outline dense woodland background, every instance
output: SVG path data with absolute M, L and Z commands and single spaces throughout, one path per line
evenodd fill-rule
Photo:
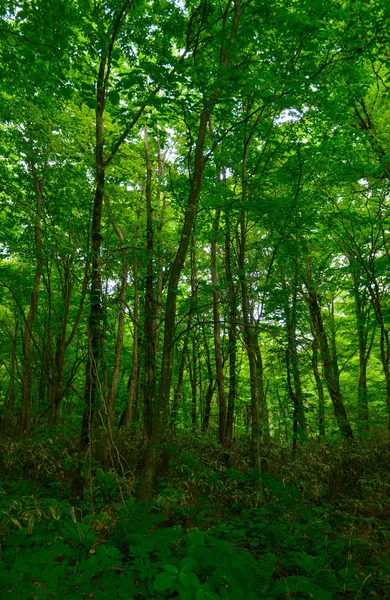
M 383 0 L 222 0 L 53 0 L 0 0 L 0 404 L 3 558 L 0 563 L 4 589 L 12 598 L 174 598 L 203 600 L 221 598 L 390 598 L 390 563 L 388 559 L 390 384 L 390 26 L 390 4 Z

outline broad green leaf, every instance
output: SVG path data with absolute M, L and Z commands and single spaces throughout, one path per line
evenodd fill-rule
M 108 98 L 112 104 L 116 105 L 119 104 L 120 100 L 120 95 L 117 90 L 112 90 L 108 92 Z
M 169 589 L 177 580 L 177 574 L 175 573 L 163 572 L 158 575 L 157 576 L 154 583 L 154 589 L 157 591 L 163 591 Z
M 177 566 L 170 564 L 166 564 L 162 565 L 165 571 L 172 573 L 176 573 L 176 575 L 179 571 L 177 567 Z
M 179 575 L 179 580 L 182 584 L 184 587 L 188 588 L 190 584 L 188 576 L 185 572 L 181 572 Z
M 186 557 L 180 561 L 180 568 L 181 572 L 185 572 L 187 573 L 192 570 L 196 568 L 197 564 L 196 560 L 190 557 Z

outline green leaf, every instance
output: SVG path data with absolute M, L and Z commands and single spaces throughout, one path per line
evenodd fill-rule
M 172 573 L 178 574 L 179 570 L 178 570 L 177 566 L 170 564 L 165 564 L 163 565 L 162 565 L 165 571 Z
M 108 98 L 113 105 L 118 105 L 120 101 L 120 96 L 117 90 L 111 90 L 108 94 Z
M 192 596 L 190 591 L 187 589 L 181 586 L 177 588 L 176 588 L 179 593 L 179 596 L 180 600 L 192 600 Z
M 179 580 L 182 584 L 184 587 L 188 588 L 190 584 L 188 576 L 185 572 L 181 572 L 179 575 Z
M 193 572 L 189 572 L 187 576 L 189 581 L 190 587 L 197 589 L 199 588 L 200 584 L 198 576 Z
M 85 99 L 85 103 L 88 107 L 92 109 L 96 109 L 98 107 L 98 103 L 96 99 L 92 97 L 90 97 Z
M 74 89 L 67 87 L 63 87 L 59 89 L 59 94 L 66 99 L 68 99 L 72 98 Z
M 175 573 L 163 572 L 157 576 L 155 581 L 154 584 L 154 590 L 157 591 L 163 591 L 169 589 L 177 580 L 177 574 Z
M 196 560 L 190 557 L 185 557 L 187 558 L 182 559 L 180 563 L 180 568 L 181 572 L 183 572 L 187 573 L 192 570 L 196 568 L 197 564 Z
M 319 600 L 331 600 L 333 599 L 333 595 L 332 592 L 327 591 L 317 588 L 315 594 L 316 599 Z

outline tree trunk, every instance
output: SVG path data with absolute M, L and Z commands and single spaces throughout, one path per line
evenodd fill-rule
M 214 393 L 216 386 L 216 381 L 210 378 L 208 387 L 206 392 L 204 404 L 204 411 L 202 423 L 202 431 L 205 432 L 208 430 L 211 411 L 211 404 Z
M 122 268 L 120 287 L 118 299 L 119 309 L 117 335 L 116 337 L 114 363 L 113 368 L 109 384 L 106 402 L 107 414 L 107 424 L 109 444 L 112 444 L 112 435 L 114 424 L 114 410 L 120 375 L 120 370 L 122 358 L 122 353 L 126 312 L 127 283 L 128 275 L 128 266 L 127 261 L 125 258 Z
M 157 212 L 156 239 L 158 248 L 158 255 L 156 291 L 155 322 L 155 339 L 156 361 L 157 364 L 161 325 L 162 302 L 163 280 L 163 256 L 160 249 L 163 227 L 165 219 L 166 203 L 166 195 L 163 191 L 163 198 L 161 203 L 160 182 L 157 191 Z M 159 180 L 161 181 L 164 176 L 164 169 L 159 140 L 157 137 L 157 149 L 158 153 L 157 157 L 158 163 L 158 172 Z
M 220 302 L 218 273 L 217 268 L 217 254 L 216 249 L 220 218 L 220 208 L 215 211 L 213 230 L 211 242 L 211 254 L 210 252 L 211 266 L 212 296 L 213 306 L 213 325 L 214 347 L 215 364 L 219 406 L 219 441 L 221 445 L 225 445 L 226 441 L 226 401 L 223 370 L 221 346 L 221 337 L 220 310 L 219 306 Z
M 92 214 L 91 239 L 91 267 L 90 312 L 88 324 L 88 335 L 89 347 L 87 360 L 84 393 L 84 410 L 81 431 L 80 449 L 84 451 L 88 448 L 92 431 L 93 419 L 98 393 L 99 375 L 98 371 L 101 348 L 102 291 L 101 274 L 101 258 L 100 254 L 102 237 L 101 232 L 101 225 L 105 180 L 105 167 L 103 153 L 104 142 L 103 129 L 103 117 L 105 106 L 105 96 L 106 58 L 104 54 L 101 59 L 98 72 L 96 97 L 97 105 L 95 112 L 96 121 L 95 130 L 95 180 L 96 184 Z
M 370 295 L 371 301 L 380 330 L 380 355 L 386 386 L 386 399 L 388 414 L 388 428 L 390 432 L 390 346 L 389 329 L 387 328 L 383 312 L 381 297 L 378 281 L 374 274 L 374 269 L 372 266 L 371 280 L 368 286 L 368 290 Z
M 352 278 L 356 320 L 356 325 L 359 347 L 359 370 L 358 393 L 358 414 L 359 428 L 360 432 L 368 432 L 369 428 L 368 422 L 369 416 L 367 390 L 367 366 L 374 338 L 374 331 L 369 343 L 368 338 L 368 331 L 370 316 L 370 310 L 359 288 L 359 281 L 357 273 L 353 266 L 353 259 L 350 257 L 350 263 L 352 267 Z
M 237 327 L 238 313 L 237 306 L 238 302 L 236 290 L 232 274 L 231 240 L 230 220 L 229 211 L 227 210 L 225 216 L 225 273 L 228 285 L 229 311 L 229 329 L 228 346 L 229 368 L 229 382 L 228 403 L 226 421 L 226 432 L 225 443 L 226 447 L 230 448 L 233 436 L 234 410 L 235 406 L 237 383 Z
M 138 322 L 139 316 L 139 286 L 138 263 L 138 258 L 135 258 L 133 266 L 133 285 L 134 289 L 133 312 L 133 337 L 132 360 L 131 373 L 128 385 L 128 397 L 126 407 L 121 416 L 119 427 L 129 428 L 132 422 L 133 410 L 136 388 L 137 388 L 138 366 L 138 346 L 139 326 Z
M 298 441 L 298 437 L 305 438 L 307 433 L 307 425 L 304 410 L 301 381 L 300 376 L 298 358 L 296 332 L 297 291 L 297 273 L 298 269 L 296 264 L 294 283 L 294 288 L 292 292 L 292 303 L 290 309 L 290 299 L 288 294 L 286 280 L 283 281 L 284 293 L 284 309 L 286 325 L 287 342 L 286 353 L 286 362 L 287 382 L 288 392 L 294 408 L 293 417 L 293 436 L 292 451 L 294 457 Z
M 240 229 L 239 268 L 241 287 L 242 308 L 244 327 L 244 339 L 248 358 L 250 377 L 251 403 L 251 459 L 253 468 L 260 469 L 261 465 L 260 452 L 260 432 L 259 387 L 257 367 L 256 350 L 256 331 L 255 324 L 251 322 L 251 310 L 249 302 L 245 265 L 246 237 L 246 220 L 245 215 L 243 212 L 241 216 Z
M 174 396 L 173 403 L 170 420 L 170 427 L 173 429 L 175 426 L 178 411 L 182 398 L 182 393 L 184 374 L 185 366 L 187 358 L 188 350 L 188 345 L 190 332 L 189 328 L 186 334 L 184 340 L 183 348 L 181 354 L 181 358 L 179 366 L 178 379 L 177 384 L 174 391 Z
M 319 435 L 322 439 L 325 435 L 325 404 L 324 391 L 321 376 L 319 370 L 318 358 L 319 348 L 319 344 L 317 336 L 312 329 L 313 340 L 312 345 L 312 356 L 311 360 L 313 372 L 315 378 L 318 397 L 318 419 Z
M 91 236 L 91 282 L 90 297 L 91 301 L 88 325 L 88 344 L 89 348 L 86 366 L 86 371 L 84 391 L 84 410 L 81 429 L 80 449 L 83 453 L 90 444 L 94 413 L 98 396 L 99 382 L 99 362 L 101 351 L 102 334 L 101 330 L 102 310 L 101 253 L 101 244 L 102 238 L 101 227 L 105 181 L 105 171 L 106 167 L 115 155 L 126 136 L 127 130 L 122 135 L 107 159 L 104 161 L 104 124 L 103 119 L 112 62 L 112 56 L 117 36 L 121 25 L 130 7 L 130 0 L 125 0 L 119 12 L 112 25 L 112 29 L 108 46 L 102 50 L 96 82 L 95 137 L 95 192 L 92 213 Z
M 195 428 L 197 423 L 197 406 L 198 384 L 198 361 L 197 340 L 195 332 L 192 336 L 192 356 L 189 364 L 189 368 L 191 387 L 191 420 L 192 428 Z M 191 261 L 191 305 L 190 309 L 191 321 L 193 309 L 197 307 L 196 306 L 197 279 L 196 270 L 195 237 L 195 236 L 193 231 L 191 245 L 191 253 L 190 257 Z M 191 322 L 189 321 L 189 327 Z
M 216 382 L 214 379 L 214 371 L 211 364 L 209 345 L 208 344 L 204 325 L 203 324 L 202 329 L 206 358 L 206 362 L 208 373 L 208 379 L 209 383 L 207 389 L 204 401 L 204 410 L 202 418 L 202 431 L 205 432 L 207 431 L 209 424 L 210 417 L 211 411 L 211 406 L 212 400 L 216 386 Z
M 19 325 L 18 320 L 16 317 L 14 329 L 11 338 L 11 351 L 9 369 L 9 374 L 10 378 L 9 383 L 7 394 L 6 406 L 12 414 L 14 409 L 16 396 L 15 391 L 15 382 L 17 370 L 17 338 Z
M 171 268 L 168 284 L 168 289 L 165 307 L 165 320 L 162 362 L 157 411 L 154 417 L 151 436 L 149 441 L 145 463 L 140 482 L 139 495 L 140 500 L 149 499 L 152 493 L 155 474 L 158 467 L 160 452 L 159 446 L 165 434 L 168 413 L 173 364 L 173 354 L 175 334 L 176 308 L 177 291 L 180 277 L 188 251 L 196 215 L 197 202 L 202 180 L 204 161 L 203 152 L 210 113 L 210 108 L 206 104 L 200 116 L 197 141 L 195 153 L 195 161 L 189 196 L 187 202 L 183 227 L 177 252 Z
M 306 283 L 308 294 L 308 304 L 314 333 L 318 340 L 319 348 L 323 365 L 325 382 L 332 402 L 336 419 L 342 436 L 346 439 L 353 437 L 353 433 L 342 399 L 340 390 L 338 370 L 331 353 L 327 336 L 323 324 L 322 316 L 317 294 L 310 283 Z
M 19 427 L 19 435 L 23 436 L 29 433 L 32 387 L 32 331 L 38 307 L 38 296 L 41 282 L 43 267 L 43 250 L 41 234 L 41 216 L 43 201 L 43 186 L 39 179 L 33 164 L 32 169 L 36 195 L 36 207 L 34 228 L 36 261 L 36 267 L 29 309 L 25 324 L 23 339 L 23 364 L 22 387 L 22 406 Z
M 61 315 L 61 326 L 56 336 L 55 345 L 55 355 L 53 363 L 51 367 L 51 372 L 49 380 L 50 386 L 50 403 L 51 407 L 49 417 L 49 422 L 52 426 L 58 424 L 60 416 L 60 403 L 63 396 L 63 383 L 66 345 L 66 332 L 68 324 L 70 306 L 72 290 L 73 286 L 72 282 L 69 256 L 62 261 L 63 279 L 62 289 L 63 303 L 63 311 Z M 50 291 L 48 288 L 48 295 L 50 295 Z M 60 271 L 60 264 L 57 269 Z
M 147 437 L 150 438 L 152 433 L 152 426 L 154 415 L 156 388 L 155 370 L 156 354 L 155 308 L 154 291 L 154 266 L 153 262 L 154 250 L 153 218 L 152 199 L 152 169 L 150 157 L 148 135 L 146 128 L 144 129 L 144 144 L 146 160 L 146 171 L 147 173 L 145 195 L 146 201 L 146 248 L 148 257 L 145 290 L 144 344 L 145 360 L 144 375 L 145 379 L 144 386 L 144 424 Z
M 194 334 L 192 337 L 192 349 L 191 356 L 188 356 L 188 361 L 189 371 L 191 390 L 191 422 L 192 428 L 195 428 L 197 423 L 197 388 L 198 384 L 197 377 L 197 353 L 196 340 Z
M 267 404 L 266 391 L 264 388 L 264 377 L 263 362 L 261 350 L 257 333 L 257 331 L 254 342 L 256 357 L 256 369 L 258 386 L 259 406 L 259 415 L 261 426 L 261 432 L 262 436 L 266 439 L 270 439 L 270 430 L 269 413 Z

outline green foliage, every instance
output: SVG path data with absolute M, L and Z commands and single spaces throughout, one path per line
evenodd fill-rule
M 370 440 L 347 445 L 342 450 L 337 446 L 313 444 L 302 448 L 293 462 L 281 452 L 275 475 L 224 467 L 217 461 L 210 460 L 217 449 L 197 435 L 191 442 L 188 437 L 172 446 L 177 460 L 168 473 L 156 499 L 149 508 L 130 497 L 126 481 L 113 471 L 104 471 L 96 461 L 84 469 L 85 489 L 76 504 L 70 502 L 68 480 L 73 473 L 64 466 L 57 473 L 57 486 L 35 468 L 28 479 L 22 479 L 23 462 L 44 446 L 39 441 L 25 440 L 7 449 L 8 458 L 2 465 L 3 482 L 0 492 L 0 537 L 2 551 L 0 565 L 0 593 L 20 600 L 79 597 L 136 599 L 235 600 L 333 599 L 342 595 L 347 598 L 383 596 L 390 582 L 390 542 L 386 527 L 389 502 L 390 473 L 388 468 L 390 451 L 386 441 L 379 444 Z M 53 441 L 50 446 L 59 466 L 68 459 Z M 12 453 L 19 458 L 20 470 L 15 469 Z M 334 475 L 328 477 L 327 465 L 333 465 Z M 275 461 L 278 452 L 276 446 L 271 450 Z M 237 488 L 241 499 L 237 502 Z

